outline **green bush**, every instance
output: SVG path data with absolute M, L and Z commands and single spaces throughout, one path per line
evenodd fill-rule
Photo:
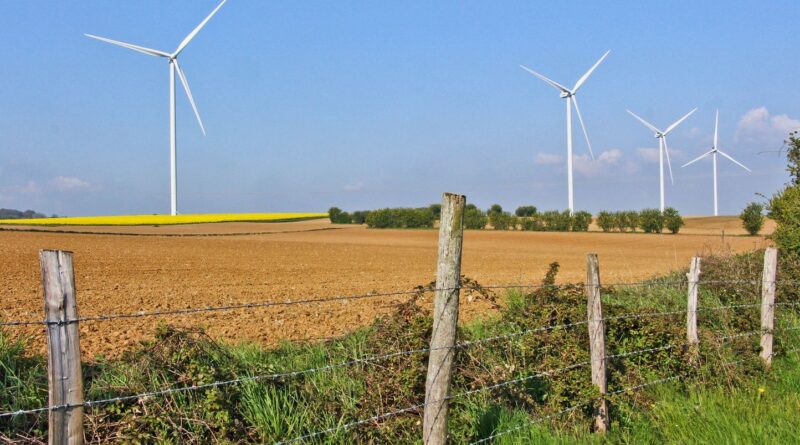
M 603 232 L 609 232 L 616 228 L 617 224 L 617 219 L 615 215 L 617 215 L 607 211 L 602 211 L 598 213 L 596 224 L 601 228 Z
M 629 230 L 634 233 L 639 225 L 639 213 L 635 211 L 625 211 L 620 213 L 620 220 L 624 220 L 625 224 L 625 227 L 620 226 L 620 231 Z
M 366 222 L 366 218 L 369 213 L 369 211 L 355 211 L 350 215 L 351 217 L 351 223 L 356 224 L 363 224 Z
M 535 206 L 529 205 L 531 206 L 521 206 L 516 209 L 515 214 L 518 217 L 531 217 L 537 214 L 537 209 Z
M 750 235 L 757 235 L 763 226 L 764 220 L 763 212 L 764 208 L 762 204 L 755 202 L 750 202 L 743 210 L 739 216 L 742 221 L 744 227 Z
M 797 131 L 790 133 L 789 138 L 786 142 L 788 163 L 787 170 L 790 174 L 791 180 L 790 184 L 780 192 L 772 196 L 768 205 L 769 215 L 777 224 L 775 232 L 771 236 L 780 249 L 794 253 L 800 253 L 800 139 Z
M 663 213 L 664 224 L 669 231 L 673 234 L 677 234 L 682 226 L 685 224 L 683 219 L 677 210 L 671 207 L 666 207 Z
M 434 216 L 431 208 L 386 208 L 377 210 L 371 211 L 366 215 L 366 224 L 371 228 L 432 228 L 434 223 Z
M 429 208 L 433 214 L 435 219 L 440 219 L 441 213 L 441 204 L 430 204 Z
M 577 232 L 587 232 L 591 223 L 592 219 L 592 213 L 585 211 L 578 211 L 573 214 L 571 224 L 571 230 Z
M 488 221 L 486 214 L 475 206 L 471 204 L 467 204 L 465 208 L 464 219 L 464 228 L 472 230 L 480 230 L 484 229 Z
M 507 212 L 498 212 L 500 213 L 491 212 L 488 217 L 490 223 L 495 230 L 515 230 L 518 223 L 518 221 L 516 217 Z
M 501 205 L 497 204 L 493 204 L 487 212 L 489 214 L 498 213 L 502 213 L 503 211 L 503 209 Z
M 351 223 L 351 217 L 348 213 L 343 211 L 337 207 L 331 207 L 328 212 L 329 218 L 331 222 L 335 224 L 347 224 Z
M 639 214 L 639 227 L 646 233 L 661 233 L 664 226 L 664 215 L 657 209 L 644 209 Z

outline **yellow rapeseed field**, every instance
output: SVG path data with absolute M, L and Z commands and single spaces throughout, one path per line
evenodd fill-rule
M 139 225 L 165 225 L 226 222 L 273 222 L 320 218 L 327 217 L 327 213 L 249 213 L 247 214 L 190 214 L 173 216 L 169 215 L 129 215 L 43 218 L 27 219 L 16 219 L 0 220 L 0 224 L 15 225 L 58 225 L 81 226 L 116 226 Z

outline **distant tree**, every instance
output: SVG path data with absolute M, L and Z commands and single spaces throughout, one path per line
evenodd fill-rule
M 643 209 L 639 214 L 639 227 L 646 233 L 661 233 L 664 226 L 664 217 L 660 210 L 656 209 Z
M 639 213 L 635 211 L 624 211 L 619 214 L 624 215 L 624 219 L 628 230 L 634 233 L 639 225 Z M 625 230 L 625 228 L 621 228 L 620 230 Z
M 596 222 L 603 232 L 609 232 L 613 230 L 616 226 L 616 221 L 615 216 L 611 212 L 605 211 L 599 211 Z
M 477 230 L 481 230 L 485 228 L 488 221 L 487 215 L 482 211 L 475 206 L 476 205 L 469 204 L 465 207 L 464 220 L 464 225 L 465 229 Z
M 473 210 L 477 209 L 477 206 L 475 204 L 469 203 L 465 205 L 465 210 Z
M 440 219 L 441 211 L 441 204 L 430 204 L 429 208 L 433 214 L 435 219 Z
M 494 213 L 502 213 L 503 211 L 503 209 L 501 205 L 497 204 L 493 204 L 487 212 L 490 215 Z
M 529 205 L 531 206 L 521 206 L 516 209 L 515 214 L 518 217 L 530 217 L 534 216 L 537 212 L 537 208 L 535 206 Z
M 347 224 L 351 223 L 351 217 L 348 213 L 343 211 L 337 207 L 331 207 L 328 212 L 329 218 L 331 222 L 335 224 Z
M 363 224 L 366 222 L 366 218 L 369 213 L 369 211 L 355 211 L 350 215 L 351 217 L 351 223 L 356 224 Z
M 588 231 L 590 225 L 592 220 L 592 213 L 585 211 L 578 211 L 573 214 L 571 224 L 571 230 L 577 232 L 584 232 Z
M 762 204 L 755 202 L 750 202 L 743 210 L 739 216 L 742 221 L 743 226 L 750 235 L 757 235 L 763 226 L 764 221 L 764 217 L 763 213 L 764 207 Z
M 673 234 L 677 234 L 681 227 L 685 224 L 683 219 L 677 210 L 671 207 L 664 208 L 663 216 L 664 224 L 669 231 Z
M 495 230 L 514 230 L 517 222 L 516 217 L 513 217 L 510 213 L 506 212 L 490 212 L 488 216 L 490 223 Z
M 785 142 L 787 150 L 787 170 L 790 174 L 791 181 L 784 189 L 771 197 L 768 206 L 768 214 L 776 223 L 776 229 L 770 237 L 779 247 L 788 253 L 800 254 L 800 133 L 795 131 L 790 133 L 789 137 Z

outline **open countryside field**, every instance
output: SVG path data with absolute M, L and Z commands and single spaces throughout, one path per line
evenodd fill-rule
M 372 230 L 359 226 L 330 225 L 326 219 L 291 223 L 235 223 L 158 227 L 83 228 L 92 232 L 117 230 L 151 236 L 138 236 L 0 231 L 0 298 L 3 302 L 1 317 L 6 320 L 42 319 L 42 296 L 37 251 L 44 248 L 74 251 L 80 316 L 276 301 L 284 301 L 375 292 L 405 291 L 434 280 L 438 230 Z M 729 251 L 744 251 L 765 246 L 765 238 L 710 235 L 649 235 L 641 234 L 466 231 L 462 273 L 484 285 L 539 283 L 551 261 L 561 263 L 560 283 L 584 280 L 586 252 L 599 253 L 604 283 L 638 280 L 685 267 L 693 254 Z M 342 335 L 388 312 L 408 297 L 381 297 L 350 302 L 320 303 L 154 318 L 127 319 L 82 325 L 82 348 L 89 359 L 96 354 L 114 355 L 119 349 L 151 335 L 160 321 L 185 326 L 205 326 L 212 337 L 235 341 L 255 341 L 272 344 L 282 340 L 318 339 Z M 464 321 L 494 313 L 490 301 L 466 298 L 461 310 Z M 152 236 L 159 235 L 204 235 L 208 236 Z

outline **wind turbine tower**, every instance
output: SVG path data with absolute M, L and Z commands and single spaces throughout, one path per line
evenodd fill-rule
M 152 56 L 161 57 L 167 59 L 169 67 L 169 80 L 170 84 L 169 93 L 170 115 L 170 189 L 171 216 L 177 215 L 177 161 L 176 152 L 177 148 L 176 133 L 175 74 L 177 73 L 202 131 L 205 136 L 205 130 L 185 75 L 179 65 L 178 58 L 180 54 L 197 34 L 228 0 L 223 0 L 192 32 L 188 34 L 172 53 L 148 48 L 89 34 L 84 34 L 88 37 L 119 46 Z
M 685 167 L 711 155 L 712 159 L 713 179 L 713 194 L 714 216 L 718 216 L 718 197 L 717 174 L 717 154 L 721 155 L 749 172 L 751 171 L 750 169 L 727 154 L 718 149 L 718 131 L 719 113 L 717 109 L 712 149 L 707 152 L 683 165 L 682 167 Z
M 542 75 L 523 65 L 519 65 L 531 74 L 537 77 L 556 89 L 560 91 L 560 97 L 566 100 L 567 153 L 568 195 L 568 208 L 571 214 L 574 212 L 573 185 L 573 157 L 572 134 L 572 110 L 573 104 L 579 120 L 592 160 L 594 157 L 591 146 L 577 100 L 576 93 L 586 81 L 595 69 L 603 62 L 610 52 L 609 50 L 579 79 L 571 89 L 564 86 Z

